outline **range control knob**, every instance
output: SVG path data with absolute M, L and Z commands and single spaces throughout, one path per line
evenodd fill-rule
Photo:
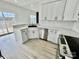
M 63 46 L 64 54 L 67 54 L 67 51 L 66 46 Z

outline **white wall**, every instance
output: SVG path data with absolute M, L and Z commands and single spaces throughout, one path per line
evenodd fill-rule
M 12 12 L 16 14 L 16 19 L 15 20 L 16 22 L 14 23 L 19 24 L 28 24 L 30 19 L 29 15 L 33 14 L 34 16 L 35 14 L 35 12 L 31 10 L 27 9 L 25 9 L 21 7 L 8 3 L 1 1 L 0 2 L 0 11 L 7 11 Z

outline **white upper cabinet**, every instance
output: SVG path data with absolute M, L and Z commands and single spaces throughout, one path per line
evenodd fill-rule
M 50 2 L 43 4 L 42 5 L 42 17 L 45 21 L 46 19 L 49 20 L 62 20 L 64 10 L 65 4 L 65 0 L 64 1 L 60 1 L 52 2 L 48 3 Z
M 76 21 L 76 19 L 74 18 L 75 12 L 77 16 L 76 10 L 79 3 L 79 0 L 67 0 L 67 1 L 64 14 L 64 21 Z
M 75 20 L 79 21 L 79 4 L 77 4 L 77 7 L 74 13 L 74 17 L 73 15 L 74 20 Z

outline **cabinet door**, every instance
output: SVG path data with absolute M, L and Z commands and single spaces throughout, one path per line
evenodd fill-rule
M 1 20 L 0 22 L 0 35 L 4 34 L 3 33 L 3 28 Z
M 39 32 L 37 28 L 29 28 L 28 31 L 28 35 L 29 39 L 34 38 L 39 38 Z
M 48 33 L 48 41 L 50 41 L 57 44 L 58 42 L 58 36 L 57 32 L 54 31 L 56 30 L 49 30 Z
M 40 29 L 39 27 L 39 36 L 42 40 L 44 36 L 44 29 Z
M 74 18 L 73 20 L 75 20 L 79 21 L 79 5 L 76 11 L 75 11 L 74 15 L 73 19 Z
M 33 33 L 33 38 L 39 38 L 39 34 L 38 30 L 34 30 Z
M 21 31 L 23 43 L 24 42 L 28 40 L 28 30 L 27 29 L 24 29 L 22 30 Z
M 29 39 L 33 38 L 33 31 L 30 29 L 28 29 L 28 37 Z
M 20 30 L 16 31 L 15 30 L 15 35 L 16 41 L 17 43 L 22 44 L 23 42 L 21 32 Z

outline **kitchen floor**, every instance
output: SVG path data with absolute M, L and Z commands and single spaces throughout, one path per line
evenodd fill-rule
M 34 59 L 56 59 L 57 57 L 58 46 L 57 45 L 43 40 L 37 39 L 33 39 L 31 40 L 30 40 L 23 45 L 27 46 L 30 50 L 31 48 L 35 53 L 36 51 L 37 55 L 36 54 Z M 34 55 L 34 54 L 33 53 L 33 55 Z
M 28 41 L 23 44 L 19 45 L 17 44 L 15 38 L 14 39 L 14 34 L 9 34 L 11 35 L 5 35 L 7 36 L 0 37 L 0 49 L 1 51 L 3 56 L 7 59 L 56 59 L 57 57 L 58 45 L 53 44 L 49 42 L 44 41 L 39 39 L 33 39 Z

